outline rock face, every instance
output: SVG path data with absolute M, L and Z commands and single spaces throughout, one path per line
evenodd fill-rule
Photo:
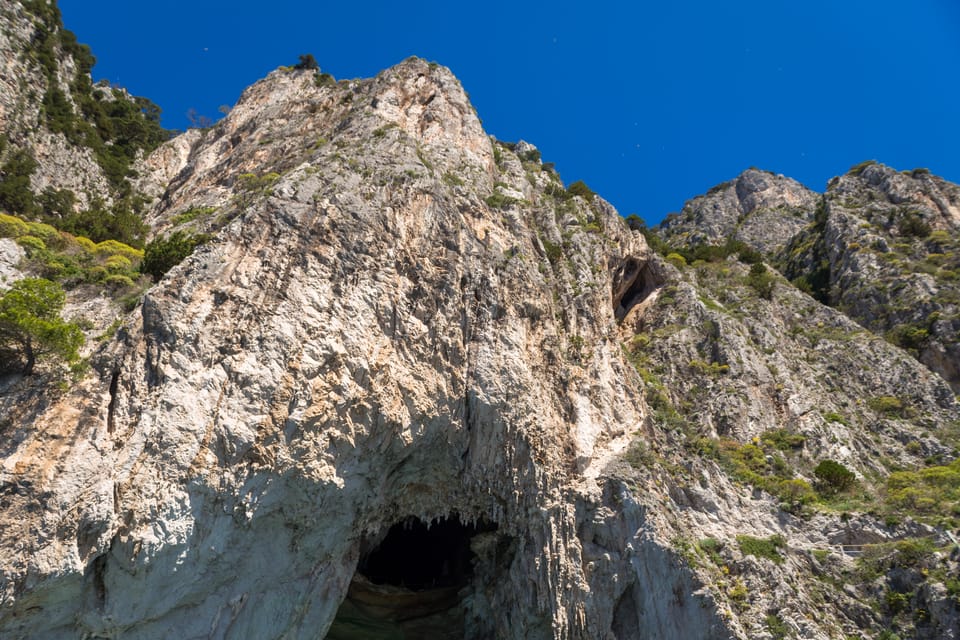
M 885 628 L 916 638 L 959 638 L 954 545 L 946 532 L 960 506 L 960 416 L 948 363 L 956 363 L 955 304 L 947 298 L 957 239 L 957 187 L 918 171 L 907 177 L 880 166 L 859 167 L 819 196 L 787 178 L 753 170 L 691 202 L 661 229 L 670 248 L 728 244 L 741 253 L 687 264 L 681 256 L 660 257 L 601 199 L 564 186 L 531 144 L 502 144 L 486 136 L 458 81 L 444 67 L 411 58 L 371 79 L 339 82 L 310 70 L 280 69 L 248 89 L 224 121 L 169 141 L 139 163 L 136 188 L 156 200 L 146 215 L 153 237 L 203 233 L 211 239 L 164 276 L 71 380 L 0 378 L 0 636 L 7 638 L 388 638 L 551 639 L 877 637 Z M 936 315 L 925 336 L 899 329 L 914 316 L 874 323 L 875 300 L 894 301 L 901 289 Z M 4 277 L 17 279 L 18 244 L 0 241 Z M 905 284 L 882 290 L 883 279 L 903 276 Z M 15 3 L 2 15 L 24 19 Z
M 90 194 L 108 195 L 111 189 L 91 150 L 70 145 L 63 133 L 50 131 L 44 124 L 41 99 L 52 84 L 67 97 L 71 94 L 71 83 L 77 71 L 75 59 L 55 48 L 56 62 L 51 82 L 38 62 L 28 55 L 32 41 L 43 39 L 51 28 L 43 20 L 26 9 L 18 2 L 5 2 L 0 8 L 0 107 L 0 120 L 4 125 L 2 132 L 10 148 L 30 149 L 38 166 L 31 178 L 31 187 L 37 195 L 47 188 L 71 190 L 80 198 L 80 205 L 87 205 Z
M 819 299 L 844 311 L 858 322 L 904 348 L 947 380 L 957 392 L 960 388 L 960 204 L 960 188 L 922 170 L 900 173 L 882 165 L 867 163 L 830 183 L 816 223 L 792 241 L 780 258 L 785 273 L 792 278 L 803 277 Z
M 955 392 L 960 388 L 960 342 L 957 338 L 960 326 L 960 188 L 921 169 L 902 173 L 870 161 L 831 181 L 822 197 L 791 180 L 752 169 L 688 202 L 681 213 L 667 218 L 656 230 L 670 246 L 721 245 L 735 239 L 762 253 L 788 277 L 818 300 L 840 310 L 865 327 L 905 349 L 951 384 Z
M 754 602 L 777 613 L 779 621 L 766 624 L 805 637 L 816 634 L 805 621 L 819 616 L 821 629 L 894 628 L 908 637 L 956 637 L 960 631 L 952 604 L 939 598 L 945 586 L 921 576 L 955 575 L 956 565 L 937 561 L 930 548 L 908 561 L 898 559 L 906 539 L 930 541 L 936 530 L 897 531 L 888 526 L 911 514 L 930 523 L 953 508 L 935 491 L 925 512 L 915 501 L 933 475 L 954 473 L 957 443 L 956 365 L 958 352 L 956 271 L 958 251 L 957 187 L 922 170 L 900 173 L 876 163 L 866 163 L 831 181 L 825 195 L 806 198 L 810 221 L 779 245 L 734 225 L 733 184 L 722 185 L 687 205 L 681 215 L 663 224 L 664 251 L 706 257 L 688 266 L 680 255 L 670 256 L 655 297 L 625 316 L 621 328 L 630 356 L 645 382 L 654 424 L 665 430 L 664 446 L 631 458 L 649 467 L 658 457 L 676 466 L 670 477 L 671 493 L 700 535 L 714 530 L 716 517 L 724 523 L 704 548 L 691 540 L 691 558 L 711 573 L 739 572 L 745 562 L 723 555 L 734 518 L 725 512 L 723 483 L 705 461 L 715 460 L 725 477 L 743 481 L 776 497 L 785 522 L 777 531 L 791 546 L 812 549 L 826 559 L 828 544 L 873 545 L 868 554 L 885 553 L 885 558 L 857 559 L 855 573 L 823 562 L 791 569 L 789 553 L 781 568 L 758 582 L 743 581 L 749 593 L 771 584 L 790 584 L 819 594 L 757 596 Z M 885 523 L 816 522 L 802 505 L 807 491 L 815 486 L 821 504 L 830 504 L 821 465 L 824 460 L 855 472 L 866 502 L 853 505 L 881 512 Z M 846 584 L 842 592 L 820 590 L 800 577 L 807 571 Z M 783 181 L 766 192 L 767 201 L 783 202 L 795 192 Z M 754 509 L 735 528 L 766 536 Z M 950 613 L 942 617 L 908 615 L 921 609 Z M 731 248 L 710 253 L 693 251 L 702 244 Z M 797 224 L 792 212 L 779 211 L 790 224 Z M 702 202 L 711 198 L 720 202 L 705 210 Z M 788 514 L 801 514 L 795 530 Z M 804 608 L 811 600 L 819 603 L 816 612 Z M 728 241 L 739 240 L 752 254 Z M 775 264 L 792 283 L 775 273 Z
M 420 597 L 431 612 L 414 624 L 457 629 L 454 637 L 507 638 L 682 636 L 728 637 L 729 632 L 708 596 L 693 595 L 697 582 L 664 542 L 657 515 L 603 470 L 643 421 L 643 405 L 621 356 L 613 312 L 635 294 L 649 250 L 604 201 L 564 197 L 554 175 L 490 143 L 458 83 L 446 69 L 412 59 L 371 80 L 324 85 L 310 72 L 278 71 L 249 90 L 224 122 L 194 141 L 188 154 L 165 151 L 157 171 L 175 176 L 154 215 L 168 225 L 187 204 L 217 208 L 198 224 L 219 228 L 215 239 L 166 276 L 96 361 L 96 372 L 54 402 L 32 404 L 9 416 L 5 435 L 0 628 L 6 637 L 322 637 L 359 628 L 410 629 L 413 623 L 374 616 L 363 606 L 362 578 L 354 575 L 382 545 L 421 544 L 388 536 L 393 527 L 445 522 L 449 548 L 470 550 L 468 567 L 439 569 L 430 583 L 456 587 L 451 596 Z M 401 569 L 379 569 L 405 591 L 412 578 Z
M 713 188 L 707 194 L 693 199 L 686 204 L 680 214 L 667 217 L 659 227 L 659 231 L 667 242 L 686 245 L 719 244 L 728 239 L 739 240 L 768 254 L 779 248 L 811 221 L 819 198 L 816 194 L 792 179 L 755 169 L 749 169 L 733 180 Z

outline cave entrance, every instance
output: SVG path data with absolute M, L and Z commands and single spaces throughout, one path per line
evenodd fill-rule
M 663 285 L 664 278 L 657 273 L 650 262 L 641 262 L 630 258 L 622 265 L 616 278 L 613 294 L 613 305 L 616 322 L 621 322 L 632 309 L 645 301 Z
M 497 526 L 485 523 L 463 525 L 455 514 L 429 526 L 417 518 L 410 518 L 391 527 L 382 542 L 361 558 L 357 571 L 374 584 L 402 587 L 414 591 L 443 587 L 464 586 L 472 575 L 470 540 L 478 531 L 495 531 Z
M 327 636 L 327 640 L 423 638 L 451 639 L 464 637 L 464 609 L 461 603 L 472 591 L 476 556 L 471 542 L 479 535 L 496 531 L 498 525 L 486 521 L 464 524 L 456 513 L 428 524 L 415 517 L 409 517 L 393 525 L 382 539 L 365 542 L 355 575 Z

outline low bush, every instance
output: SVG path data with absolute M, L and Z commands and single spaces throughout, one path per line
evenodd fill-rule
M 582 180 L 578 180 L 569 185 L 566 190 L 567 194 L 571 196 L 579 196 L 589 201 L 596 195 Z
M 899 398 L 892 396 L 881 396 L 868 399 L 867 403 L 869 408 L 876 412 L 891 415 L 901 415 L 905 409 L 903 403 Z
M 767 558 L 778 564 L 784 562 L 784 558 L 779 551 L 785 547 L 786 541 L 780 534 L 775 534 L 767 538 L 758 538 L 747 535 L 737 535 L 736 538 L 741 551 L 745 555 L 752 555 L 756 557 Z
M 853 486 L 857 476 L 842 464 L 833 460 L 825 459 L 820 462 L 814 470 L 814 474 L 818 481 L 818 488 L 825 494 L 832 495 L 848 489 Z
M 747 280 L 747 284 L 751 286 L 761 297 L 768 300 L 771 299 L 776 279 L 762 262 L 758 262 L 751 266 Z
M 168 237 L 155 239 L 147 245 L 140 267 L 140 271 L 153 277 L 155 281 L 159 281 L 168 271 L 186 258 L 199 246 L 209 240 L 209 236 L 205 234 L 188 234 L 182 231 L 177 231 Z

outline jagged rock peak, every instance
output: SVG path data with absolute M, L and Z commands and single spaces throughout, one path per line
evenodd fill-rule
M 904 173 L 873 162 L 865 162 L 830 182 L 816 222 L 793 238 L 778 258 L 784 273 L 822 301 L 842 310 L 862 325 L 901 346 L 950 383 L 955 392 L 960 389 L 960 280 L 960 188 L 920 168 Z
M 960 186 L 947 181 L 923 168 L 906 171 L 899 171 L 879 163 L 868 161 L 854 167 L 846 174 L 834 179 L 829 183 L 827 192 L 837 204 L 860 210 L 867 218 L 881 208 L 887 213 L 894 207 L 912 207 L 914 213 L 933 230 L 960 230 Z
M 817 204 L 818 195 L 791 178 L 752 168 L 742 173 L 734 179 L 716 186 L 706 193 L 687 202 L 680 213 L 668 216 L 657 228 L 667 242 L 690 246 L 698 244 L 721 244 L 729 239 L 739 240 L 765 253 L 771 253 L 781 246 L 793 235 L 811 221 Z
M 164 197 L 151 215 L 150 221 L 164 229 L 164 221 L 154 217 L 160 212 L 174 212 L 198 206 L 225 206 L 238 190 L 237 176 L 251 173 L 260 176 L 275 173 L 280 175 L 320 160 L 341 162 L 349 155 L 354 165 L 367 164 L 363 146 L 376 143 L 385 152 L 410 144 L 420 148 L 419 156 L 430 157 L 428 168 L 418 159 L 403 170 L 427 172 L 436 177 L 464 173 L 485 181 L 485 188 L 492 188 L 493 149 L 461 85 L 447 68 L 415 58 L 410 58 L 370 79 L 336 81 L 308 70 L 278 69 L 245 90 L 228 115 L 209 131 L 192 130 L 168 144 L 148 159 L 144 189 Z

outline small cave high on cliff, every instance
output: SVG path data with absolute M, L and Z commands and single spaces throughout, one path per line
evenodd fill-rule
M 483 522 L 476 524 L 462 524 L 456 514 L 428 525 L 417 518 L 409 518 L 392 526 L 383 540 L 374 548 L 362 556 L 357 571 L 374 584 L 386 584 L 406 588 L 414 591 L 441 587 L 460 586 L 468 582 L 472 574 L 470 539 L 479 532 L 496 530 L 496 524 Z
M 617 281 L 620 286 L 616 286 L 613 295 L 613 305 L 616 321 L 620 322 L 626 317 L 630 310 L 645 300 L 663 284 L 664 279 L 655 272 L 651 263 L 629 259 L 620 267 Z

